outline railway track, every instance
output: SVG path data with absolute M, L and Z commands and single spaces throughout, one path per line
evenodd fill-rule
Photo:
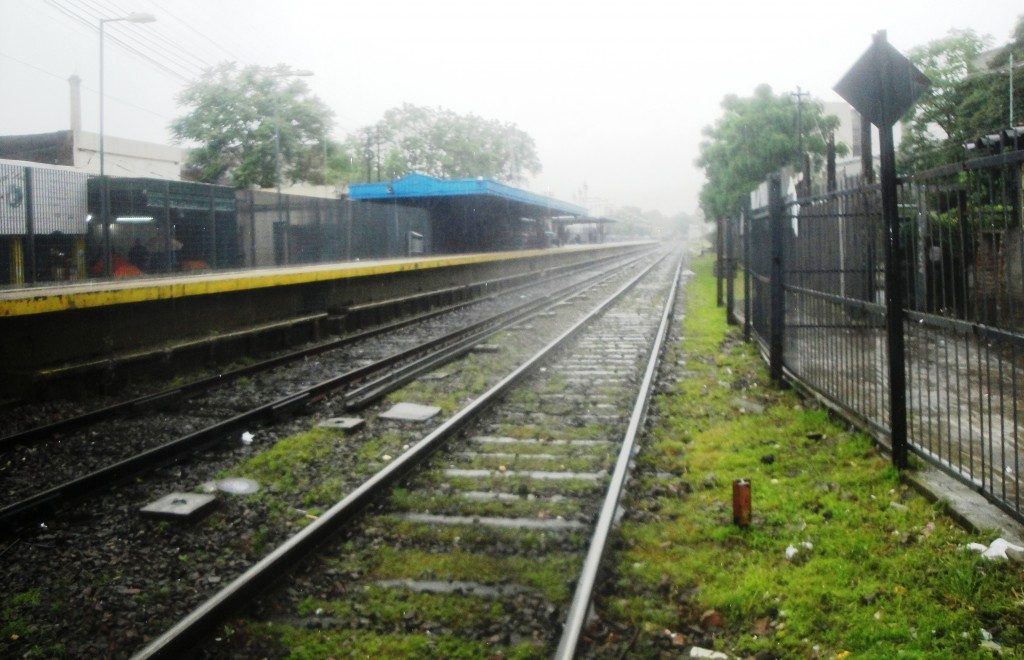
M 399 399 L 439 404 L 445 423 L 558 335 L 640 268 L 635 264 L 587 292 L 578 287 L 571 298 L 489 337 L 485 352 L 472 351 L 406 384 L 402 389 L 364 407 L 358 414 L 366 419 L 365 427 L 349 434 L 315 427 L 318 420 L 352 413 L 344 396 L 313 398 L 299 414 L 257 431 L 254 444 L 218 443 L 184 464 L 154 467 L 144 477 L 124 481 L 115 488 L 99 490 L 86 501 L 65 509 L 60 517 L 47 517 L 45 526 L 22 526 L 17 534 L 0 539 L 0 579 L 14 600 L 6 612 L 12 622 L 26 622 L 18 640 L 0 639 L 0 655 L 40 654 L 85 657 L 127 657 L 266 556 L 272 549 L 323 517 L 325 512 L 437 427 L 438 421 L 411 423 L 386 420 L 381 412 Z M 217 508 L 193 525 L 141 518 L 138 508 L 168 492 L 195 490 L 226 477 L 251 477 L 260 483 L 256 494 L 236 496 L 219 494 Z M 548 385 L 553 391 L 569 385 L 557 378 Z M 552 374 L 551 367 L 537 366 L 535 374 Z M 569 392 L 567 401 L 584 395 Z M 497 427 L 485 432 L 500 436 Z
M 503 297 L 500 311 L 475 303 L 482 313 L 471 319 L 459 317 L 457 330 L 442 331 L 453 324 L 446 318 L 468 306 L 464 304 L 428 313 L 249 365 L 224 373 L 20 432 L 0 441 L 0 449 L 8 452 L 0 473 L 18 469 L 27 477 L 28 485 L 19 491 L 14 479 L 6 479 L 0 522 L 6 526 L 47 515 L 100 489 L 169 462 L 271 420 L 279 419 L 341 389 L 358 386 L 348 398 L 349 407 L 363 406 L 426 370 L 459 356 L 491 333 L 602 279 L 632 260 L 626 260 L 594 273 L 583 273 L 544 290 L 532 284 L 529 299 L 509 305 L 506 298 L 516 296 L 520 288 Z M 39 489 L 40 474 L 24 456 L 9 456 L 27 448 L 27 455 L 49 462 L 51 453 L 85 451 L 92 455 L 80 456 L 73 467 L 76 472 Z M 263 385 L 254 389 L 277 390 L 277 396 L 263 397 L 263 402 L 246 410 L 236 410 L 229 390 L 232 384 L 255 375 L 263 375 Z M 313 383 L 295 386 L 296 376 L 286 377 L 284 389 L 279 385 L 282 369 L 307 369 L 309 359 L 315 357 L 330 365 L 301 378 Z M 155 419 L 158 429 L 171 431 L 145 438 L 126 438 L 113 429 L 124 425 L 129 433 L 152 428 Z M 218 389 L 229 391 L 220 402 L 207 400 L 199 406 L 189 405 L 189 400 Z M 414 328 L 404 340 L 381 342 L 367 350 L 365 344 L 408 328 Z M 349 357 L 343 349 L 356 354 L 358 365 L 323 378 Z M 180 410 L 187 407 L 186 414 L 166 414 L 167 406 Z M 184 426 L 189 431 L 174 438 L 173 431 Z M 434 328 L 422 329 L 433 320 Z M 101 431 L 90 430 L 100 424 Z
M 133 393 L 118 397 L 101 394 L 70 399 L 57 398 L 40 401 L 14 399 L 0 402 L 0 451 L 45 440 L 108 419 L 157 407 L 168 402 L 198 395 L 207 390 L 283 365 L 345 347 L 371 337 L 377 336 L 519 292 L 536 290 L 560 279 L 611 263 L 626 261 L 636 257 L 603 257 L 586 263 L 549 269 L 533 278 L 519 275 L 457 287 L 425 292 L 401 298 L 354 306 L 347 311 L 348 324 L 355 324 L 350 334 L 295 350 L 287 351 L 224 371 L 220 370 L 179 385 L 153 388 L 153 383 L 141 383 L 128 388 Z
M 511 655 L 573 657 L 649 398 L 661 347 L 671 316 L 680 269 L 675 261 L 662 260 L 635 277 L 421 439 L 138 653 L 137 657 L 176 657 L 201 645 L 203 654 L 269 658 L 287 652 L 399 655 Z M 283 574 L 295 569 L 285 586 L 272 591 L 242 617 L 228 618 Z M 319 551 L 295 568 L 296 563 L 319 546 Z

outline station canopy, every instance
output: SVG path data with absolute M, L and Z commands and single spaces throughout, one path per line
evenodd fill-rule
M 411 173 L 394 181 L 349 185 L 349 198 L 353 200 L 378 201 L 395 200 L 399 203 L 418 206 L 428 206 L 430 202 L 444 199 L 452 201 L 459 199 L 476 203 L 498 202 L 507 207 L 515 208 L 518 216 L 533 217 L 570 216 L 577 217 L 586 216 L 586 209 L 580 206 L 513 187 L 488 179 L 441 179 L 418 173 Z

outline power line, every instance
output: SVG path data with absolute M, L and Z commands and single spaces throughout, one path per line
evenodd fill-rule
M 144 27 L 130 23 L 122 23 L 119 27 L 126 33 L 130 33 L 137 43 L 141 40 L 143 47 L 149 47 L 171 60 L 175 60 L 188 67 L 194 68 L 199 72 L 211 67 L 211 63 L 190 50 L 181 48 L 181 44 L 174 41 L 163 34 L 159 23 Z M 100 18 L 107 16 L 125 16 L 132 13 L 117 3 L 98 0 L 68 0 L 74 2 L 88 4 L 94 8 L 92 14 Z
M 206 66 L 202 63 L 189 62 L 178 53 L 167 48 L 158 42 L 158 38 L 163 38 L 158 29 L 154 25 L 143 28 L 128 22 L 120 22 L 107 28 L 106 34 L 112 39 L 121 41 L 147 56 L 160 61 L 194 78 Z M 116 5 L 112 8 L 106 4 L 101 4 L 92 0 L 61 0 L 68 7 L 93 24 L 98 24 L 101 20 L 111 17 L 126 16 L 132 13 Z
M 227 48 L 222 44 L 210 37 L 190 23 L 179 17 L 163 5 L 158 3 L 154 0 L 146 0 L 146 2 L 161 12 L 185 27 L 188 30 L 192 32 L 224 53 L 233 60 L 240 61 L 243 59 Z
M 108 94 L 103 95 L 109 99 L 129 106 L 164 120 L 173 120 L 174 118 L 159 112 L 151 107 L 145 107 L 129 100 Z M 42 68 L 32 63 L 0 51 L 0 56 L 23 65 L 23 66 L 61 81 L 68 82 L 67 78 Z M 99 90 L 88 85 L 82 85 L 82 89 L 86 89 L 98 95 Z
M 129 52 L 150 63 L 166 73 L 184 82 L 189 82 L 189 77 L 180 71 L 177 71 L 125 42 L 114 35 L 107 35 L 106 38 L 122 47 Z M 47 4 L 75 22 L 86 27 L 92 32 L 99 32 L 98 26 L 89 20 L 59 4 L 56 0 L 46 0 Z

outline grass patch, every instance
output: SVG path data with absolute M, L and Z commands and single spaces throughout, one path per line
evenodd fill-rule
M 581 502 L 573 497 L 554 502 L 541 499 L 529 499 L 522 497 L 511 500 L 502 500 L 480 501 L 461 497 L 457 494 L 440 494 L 424 495 L 421 491 L 414 494 L 407 490 L 399 489 L 390 497 L 389 504 L 396 511 L 426 512 L 450 515 L 485 516 L 535 518 L 554 518 L 558 516 L 569 518 L 579 513 Z
M 603 479 L 598 480 L 578 479 L 556 480 L 536 479 L 520 475 L 504 476 L 497 474 L 481 477 L 444 477 L 438 473 L 432 476 L 435 481 L 443 480 L 455 490 L 471 490 L 495 492 L 512 493 L 524 496 L 531 494 L 544 496 L 560 494 L 569 496 L 587 495 L 607 487 L 607 481 Z
M 342 438 L 338 433 L 325 429 L 315 428 L 280 440 L 266 450 L 252 456 L 225 472 L 222 476 L 248 477 L 282 495 L 291 495 L 308 490 L 313 484 L 314 475 L 310 474 L 309 465 L 326 457 L 331 450 L 333 444 Z
M 535 424 L 521 424 L 503 423 L 497 425 L 494 435 L 518 439 L 563 440 L 579 440 L 606 439 L 609 433 L 609 429 L 607 425 L 600 423 L 593 423 L 578 427 L 558 424 L 557 428 Z
M 556 458 L 538 457 L 527 454 L 515 454 L 511 452 L 501 452 L 513 455 L 494 456 L 484 452 L 469 456 L 449 457 L 449 461 L 452 465 L 461 469 L 476 469 L 499 470 L 503 468 L 512 471 L 595 472 L 608 469 L 613 465 L 612 456 L 596 454 L 571 456 L 561 455 Z
M 589 540 L 589 536 L 576 532 L 556 532 L 491 528 L 480 525 L 429 525 L 413 522 L 390 516 L 383 516 L 374 519 L 372 523 L 377 528 L 368 530 L 368 533 L 379 535 L 394 543 L 400 542 L 407 545 L 414 545 L 472 550 L 478 548 L 484 551 L 490 550 L 498 543 L 519 553 L 546 552 L 554 548 L 577 550 L 584 547 Z
M 1024 572 L 1018 565 L 989 563 L 960 548 L 974 538 L 956 526 L 937 507 L 908 490 L 865 434 L 848 432 L 845 427 L 791 392 L 771 388 L 759 357 L 725 325 L 723 311 L 715 307 L 710 260 L 700 260 L 693 267 L 697 274 L 689 289 L 681 352 L 686 372 L 672 391 L 657 398 L 658 424 L 638 460 L 642 470 L 687 474 L 691 494 L 649 488 L 636 491 L 630 507 L 645 514 L 623 525 L 612 594 L 602 601 L 603 616 L 637 632 L 628 652 L 654 656 L 671 646 L 664 630 L 681 631 L 690 643 L 713 646 L 743 657 L 761 651 L 780 657 L 988 657 L 990 652 L 980 647 L 983 629 L 990 632 L 1008 656 L 1024 652 Z M 749 530 L 738 530 L 731 522 L 731 480 L 741 477 L 752 478 L 754 523 Z M 701 614 L 711 608 L 722 614 L 724 627 L 700 630 Z M 764 407 L 763 413 L 742 412 L 739 398 Z M 790 544 L 799 550 L 791 561 L 784 556 Z
M 368 580 L 403 579 L 480 582 L 486 584 L 515 584 L 535 589 L 551 601 L 565 600 L 569 596 L 567 580 L 574 576 L 579 557 L 575 554 L 553 553 L 545 557 L 543 561 L 513 556 L 502 557 L 459 550 L 444 552 L 431 552 L 420 550 L 379 547 L 360 557 L 348 557 L 337 561 L 334 566 L 343 571 L 352 571 L 355 567 Z
M 437 635 L 426 633 L 393 635 L 362 632 L 347 630 L 316 631 L 300 629 L 280 624 L 267 623 L 247 626 L 244 634 L 252 638 L 264 638 L 287 651 L 286 657 L 299 660 L 335 657 L 367 657 L 371 658 L 398 657 L 479 658 L 499 656 L 512 659 L 544 657 L 543 648 L 535 644 L 520 644 L 506 647 L 490 644 L 481 640 L 468 640 L 446 635 Z
M 359 617 L 370 617 L 378 627 L 393 628 L 398 625 L 408 628 L 419 628 L 425 623 L 434 623 L 453 631 L 470 633 L 502 623 L 506 610 L 499 600 L 469 597 L 462 595 L 423 593 L 374 585 L 367 585 L 347 595 L 344 600 L 306 599 L 299 604 L 299 615 L 306 616 L 332 617 L 349 620 Z

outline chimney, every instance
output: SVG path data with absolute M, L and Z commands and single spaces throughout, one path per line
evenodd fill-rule
M 68 79 L 70 86 L 70 128 L 75 137 L 81 132 L 81 97 L 80 90 L 81 78 L 76 74 L 72 74 Z

